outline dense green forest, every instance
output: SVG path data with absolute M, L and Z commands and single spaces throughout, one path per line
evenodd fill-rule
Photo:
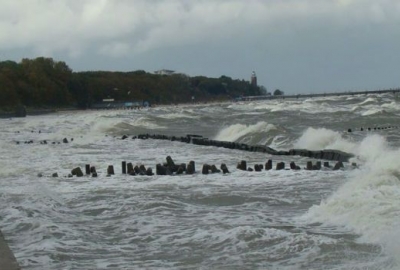
M 251 85 L 249 81 L 233 79 L 229 77 L 212 78 L 201 76 L 190 77 L 183 74 L 161 75 L 152 74 L 141 70 L 129 72 L 90 71 L 84 72 L 73 72 L 65 62 L 54 60 L 50 58 L 39 57 L 35 59 L 22 59 L 19 63 L 12 61 L 0 61 L 0 109 L 10 109 L 17 105 L 23 105 L 31 107 L 46 107 L 50 108 L 71 106 L 81 108 L 90 108 L 93 104 L 101 102 L 104 98 L 111 98 L 117 101 L 141 101 L 145 100 L 153 104 L 167 104 L 192 102 L 194 96 L 196 102 L 230 99 L 240 96 L 260 95 L 260 87 Z

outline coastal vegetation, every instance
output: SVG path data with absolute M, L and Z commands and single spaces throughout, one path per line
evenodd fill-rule
M 40 57 L 35 59 L 23 59 L 19 62 L 11 61 L 0 61 L 0 108 L 4 110 L 11 109 L 18 105 L 47 108 L 66 107 L 88 108 L 104 99 L 113 99 L 120 102 L 133 101 L 147 101 L 152 104 L 168 104 L 194 102 L 204 102 L 218 100 L 226 100 L 242 96 L 253 96 L 262 93 L 262 87 L 256 86 L 245 80 L 233 79 L 227 76 L 222 76 L 218 78 L 213 78 L 202 76 L 191 77 L 184 74 L 158 75 L 141 70 L 126 72 L 96 71 L 74 72 L 65 62 L 56 61 L 51 58 Z
M 284 95 L 284 92 L 279 89 L 276 89 L 273 93 L 274 96 L 279 96 Z

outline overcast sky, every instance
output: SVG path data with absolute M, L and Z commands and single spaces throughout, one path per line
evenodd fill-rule
M 400 87 L 400 0 L 395 0 L 0 0 L 0 60 L 12 60 L 19 61 L 23 58 L 34 58 L 40 56 L 52 57 L 56 60 L 64 61 L 75 71 L 98 70 L 111 70 L 128 71 L 141 69 L 151 72 L 160 69 L 170 69 L 193 76 L 198 75 L 217 77 L 224 75 L 239 79 L 249 80 L 252 70 L 256 72 L 259 84 L 264 85 L 270 92 L 278 88 L 288 94 L 382 89 Z

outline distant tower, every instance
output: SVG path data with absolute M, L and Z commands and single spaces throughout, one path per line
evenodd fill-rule
M 251 85 L 255 87 L 257 86 L 257 77 L 255 71 L 253 71 L 251 77 Z

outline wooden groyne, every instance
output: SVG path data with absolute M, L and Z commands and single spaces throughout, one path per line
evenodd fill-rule
M 218 166 L 214 164 L 204 163 L 200 171 L 196 171 L 196 163 L 192 160 L 186 163 L 175 163 L 171 156 L 166 156 L 166 162 L 156 164 L 156 170 L 154 174 L 152 167 L 147 167 L 141 163 L 134 166 L 132 162 L 122 161 L 121 164 L 121 171 L 122 175 L 137 176 L 156 176 L 190 175 L 200 173 L 204 175 L 213 174 L 229 174 L 230 171 L 225 163 L 222 163 Z M 256 163 L 252 165 L 248 164 L 246 160 L 242 160 L 237 163 L 236 169 L 241 171 L 258 172 L 276 170 L 276 171 L 287 170 L 298 171 L 303 169 L 309 171 L 317 171 L 321 170 L 326 171 L 335 171 L 345 169 L 343 162 L 337 161 L 335 165 L 331 166 L 328 162 L 324 162 L 318 161 L 314 163 L 310 160 L 305 163 L 305 168 L 298 165 L 292 160 L 287 168 L 284 161 L 277 161 L 275 167 L 272 160 L 268 159 L 265 164 Z M 71 178 L 75 177 L 79 178 L 84 177 L 89 177 L 96 178 L 100 176 L 94 167 L 89 164 L 85 164 L 86 172 L 85 175 L 80 167 L 76 167 L 66 176 L 63 178 Z M 114 169 L 114 165 L 108 165 L 106 172 L 103 176 L 110 177 L 116 174 Z M 358 168 L 357 163 L 352 163 L 348 168 L 353 169 Z M 59 173 L 54 173 L 50 176 L 54 178 L 59 177 Z M 40 173 L 37 177 L 44 177 L 44 175 Z
M 355 156 L 352 154 L 337 150 L 330 150 L 326 149 L 317 151 L 312 151 L 305 149 L 292 149 L 285 151 L 278 151 L 274 149 L 264 145 L 250 145 L 242 143 L 223 141 L 213 140 L 205 138 L 200 135 L 195 135 L 189 134 L 185 136 L 181 137 L 152 134 L 140 134 L 131 138 L 134 139 L 154 139 L 163 140 L 176 141 L 184 143 L 190 143 L 196 145 L 207 146 L 220 147 L 230 149 L 240 150 L 244 151 L 253 152 L 264 153 L 277 156 L 299 156 L 306 157 L 323 160 L 339 161 L 344 162 L 348 162 L 350 158 Z M 126 139 L 129 137 L 125 134 L 121 139 Z
M 4 238 L 4 237 L 1 231 L 0 232 L 0 269 L 5 270 L 19 270 L 21 269 L 15 257 Z

